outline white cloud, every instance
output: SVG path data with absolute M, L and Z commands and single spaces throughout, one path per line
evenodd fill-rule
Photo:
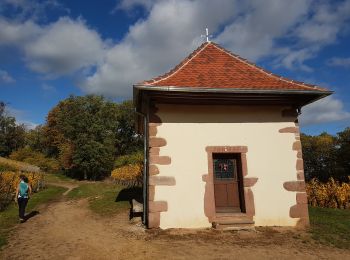
M 295 35 L 305 42 L 309 44 L 315 44 L 319 45 L 332 43 L 336 41 L 338 35 L 343 28 L 343 24 L 350 18 L 350 1 L 346 0 L 337 4 L 332 1 L 325 1 L 321 2 L 315 1 L 313 4 L 312 14 L 311 18 L 306 21 L 299 26 L 295 32 Z
M 313 69 L 305 64 L 305 61 L 314 58 L 317 54 L 324 46 L 335 43 L 341 33 L 348 29 L 347 21 L 350 19 L 350 1 L 348 0 L 338 3 L 331 1 L 318 1 L 314 0 L 302 1 L 278 1 L 274 0 L 264 1 L 249 0 L 251 1 L 245 1 L 247 7 L 240 5 L 242 14 L 235 20 L 231 24 L 227 25 L 222 33 L 218 35 L 217 41 L 246 58 L 255 61 L 268 56 L 275 57 L 273 64 L 277 67 L 284 67 L 290 69 L 300 69 L 309 72 Z M 284 45 L 279 42 L 282 39 L 287 40 L 288 44 Z
M 64 7 L 62 4 L 55 0 L 47 0 L 43 1 L 37 0 L 0 0 L 0 13 L 8 11 L 16 15 L 16 20 L 21 21 L 28 19 L 35 20 L 46 19 L 46 11 L 51 9 L 63 11 L 66 13 L 70 13 L 70 10 Z
M 331 1 L 325 1 L 321 6 L 317 0 L 307 0 L 285 1 L 271 0 L 265 1 L 251 0 L 242 2 L 234 1 L 201 1 L 197 0 L 161 1 L 135 0 L 131 1 L 122 1 L 119 7 L 129 11 L 138 6 L 143 6 L 149 13 L 148 17 L 131 26 L 125 38 L 108 51 L 102 64 L 98 67 L 96 72 L 81 83 L 82 88 L 91 93 L 97 93 L 115 96 L 131 96 L 131 84 L 164 73 L 179 62 L 189 53 L 198 46 L 201 41 L 200 36 L 207 25 L 211 33 L 215 36 L 213 40 L 236 53 L 251 60 L 256 61 L 266 57 L 273 57 L 275 67 L 285 67 L 289 69 L 299 69 L 310 72 L 312 68 L 306 65 L 305 61 L 314 58 L 323 46 L 335 42 L 340 32 L 344 30 L 346 22 L 350 15 L 350 11 L 346 13 L 350 0 L 335 4 Z M 317 25 L 330 29 L 325 39 L 315 31 L 307 38 L 307 29 Z M 288 44 L 280 44 L 279 39 L 286 39 Z M 312 40 L 314 44 L 308 44 Z
M 338 121 L 350 120 L 350 113 L 344 110 L 344 105 L 342 101 L 332 96 L 327 96 L 329 97 L 324 98 L 304 107 L 302 110 L 302 114 L 300 117 L 300 124 L 303 126 L 315 124 L 326 123 Z
M 291 38 L 295 41 L 295 45 L 288 48 L 285 56 L 282 55 L 276 59 L 275 63 L 278 62 L 280 66 L 283 66 L 289 69 L 298 68 L 307 71 L 312 71 L 304 62 L 316 56 L 319 51 L 325 46 L 336 43 L 339 35 L 343 33 L 349 29 L 348 22 L 350 19 L 350 0 L 346 0 L 341 2 L 336 3 L 333 1 L 319 1 L 313 0 L 308 11 L 308 16 L 303 19 L 290 33 Z
M 15 81 L 15 80 L 7 71 L 3 70 L 0 69 L 0 84 L 1 82 L 6 83 L 14 83 Z
M 0 17 L 0 45 L 15 46 L 20 48 L 24 46 L 25 43 L 30 42 L 39 36 L 42 32 L 42 28 L 30 20 L 23 22 L 16 22 L 18 21 L 11 22 L 5 19 Z
M 160 73 L 164 73 L 184 58 L 197 47 L 203 41 L 199 36 L 204 33 L 205 26 L 208 26 L 210 30 L 214 31 L 218 30 L 220 26 L 228 22 L 235 12 L 235 2 L 227 0 L 215 1 L 192 1 L 180 0 L 178 1 L 161 1 L 153 6 L 147 19 L 139 21 L 135 25 L 131 26 L 129 32 L 123 40 L 108 51 L 102 65 L 98 67 L 96 73 L 87 78 L 87 80 L 81 83 L 82 88 L 88 92 L 116 96 L 130 97 L 132 94 L 132 84 L 142 80 L 147 79 Z
M 247 58 L 251 60 L 258 60 L 258 59 L 272 54 L 275 47 L 275 40 L 287 34 L 289 30 L 299 22 L 307 14 L 310 7 L 311 1 L 309 0 L 284 1 L 268 0 L 264 1 L 250 0 L 239 6 L 239 15 L 231 24 L 227 25 L 222 33 L 218 35 L 217 40 L 218 42 Z
M 350 57 L 346 58 L 334 57 L 327 61 L 327 64 L 330 66 L 332 66 L 345 67 L 346 68 L 350 67 Z
M 274 59 L 273 63 L 274 67 L 284 67 L 291 70 L 296 69 L 296 68 L 304 71 L 309 72 L 313 71 L 313 69 L 305 64 L 305 60 L 311 59 L 315 56 L 318 49 L 315 45 L 311 47 L 294 50 L 288 48 L 277 50 L 280 54 Z
M 98 33 L 94 30 L 89 28 L 82 19 L 73 20 L 67 17 L 63 17 L 51 24 L 44 26 L 39 25 L 30 20 L 22 23 L 5 20 L 0 18 L 0 45 L 16 47 L 24 53 L 24 59 L 28 67 L 33 71 L 53 77 L 70 74 L 88 67 L 94 66 L 103 59 L 105 50 L 107 46 L 106 41 L 103 41 Z
M 44 28 L 42 33 L 34 40 L 28 43 L 24 48 L 28 65 L 32 70 L 41 73 L 55 76 L 68 74 L 87 67 L 95 65 L 102 59 L 104 52 L 105 44 L 97 32 L 87 27 L 85 23 L 81 19 L 75 20 L 65 17 L 58 20 L 58 21 Z

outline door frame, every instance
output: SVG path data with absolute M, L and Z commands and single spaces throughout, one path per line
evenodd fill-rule
M 237 186 L 238 190 L 236 194 L 234 194 L 238 196 L 238 203 L 239 203 L 238 207 L 241 213 L 245 211 L 244 201 L 243 186 L 242 178 L 243 180 L 242 171 L 241 173 L 242 168 L 240 164 L 241 164 L 240 154 L 238 153 L 212 153 L 213 159 L 213 173 L 214 173 L 214 161 L 217 159 L 225 159 L 234 161 L 233 166 L 233 174 L 234 178 L 231 180 L 226 179 L 222 180 L 220 180 L 216 179 L 215 174 L 213 174 L 214 189 L 215 206 L 217 213 L 219 208 L 221 207 L 216 204 L 217 202 L 217 196 L 216 192 L 217 190 L 216 185 L 222 183 L 224 184 L 231 181 L 233 182 L 237 182 Z
M 221 215 L 216 213 L 215 201 L 214 186 L 213 156 L 213 154 L 227 153 L 230 154 L 239 154 L 238 157 L 241 160 L 238 166 L 242 176 L 241 181 L 242 193 L 240 197 L 242 198 L 241 205 L 242 213 L 230 213 L 233 215 L 238 214 L 242 214 L 252 220 L 255 214 L 254 196 L 253 191 L 251 188 L 255 185 L 259 178 L 252 177 L 248 177 L 247 159 L 248 147 L 246 146 L 207 146 L 205 149 L 207 153 L 208 167 L 208 173 L 202 176 L 202 180 L 206 183 L 205 187 L 204 202 L 204 212 L 208 219 L 210 223 L 211 223 Z

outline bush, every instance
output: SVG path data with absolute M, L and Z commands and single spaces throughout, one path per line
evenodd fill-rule
M 46 156 L 42 153 L 35 151 L 28 147 L 25 147 L 11 153 L 10 158 L 10 159 L 23 162 L 40 167 L 40 169 L 46 172 L 57 172 L 60 168 L 58 161 L 56 159 L 45 157 Z
M 0 161 L 0 172 L 9 171 L 15 171 L 17 170 L 16 167 L 12 166 L 11 164 L 5 163 Z
M 18 184 L 20 180 L 19 176 L 24 173 L 21 172 L 6 171 L 4 172 L 0 172 L 0 210 L 1 210 L 5 209 L 8 204 L 14 199 L 16 189 Z M 28 178 L 28 179 L 31 186 L 33 192 L 37 192 L 45 186 L 44 183 L 44 174 L 40 172 L 27 172 L 23 174 Z
M 144 160 L 143 153 L 144 152 L 137 152 L 132 154 L 120 156 L 115 160 L 114 164 L 114 168 L 117 168 L 128 165 L 141 164 L 143 163 L 143 158 Z
M 137 164 L 131 165 L 132 164 L 129 165 L 120 167 L 112 171 L 111 176 L 116 182 L 122 185 L 129 186 L 141 186 L 142 184 L 142 173 L 143 167 L 141 164 Z
M 9 158 L 0 157 L 0 172 L 7 171 L 15 171 L 34 172 L 39 172 L 40 170 L 40 168 L 36 166 L 31 165 L 27 163 L 21 162 L 15 160 L 7 159 Z
M 111 174 L 111 177 L 118 183 L 122 185 L 129 186 L 142 186 L 143 164 L 143 152 L 137 152 L 132 154 L 120 156 L 117 158 L 114 164 L 114 169 Z
M 307 190 L 309 204 L 313 206 L 329 208 L 350 209 L 350 177 L 348 175 L 349 183 L 344 183 L 346 182 L 341 183 L 332 179 L 331 177 L 327 183 L 322 183 L 316 179 L 312 179 L 306 186 L 306 192 Z

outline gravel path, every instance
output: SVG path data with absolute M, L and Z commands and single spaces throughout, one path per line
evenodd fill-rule
M 299 234 L 294 231 L 266 230 L 234 232 L 230 231 L 202 230 L 189 230 L 145 231 L 141 226 L 128 222 L 128 212 L 119 213 L 113 217 L 105 218 L 96 215 L 89 210 L 87 200 L 68 200 L 63 196 L 62 199 L 39 208 L 40 213 L 23 224 L 18 225 L 12 233 L 8 244 L 0 253 L 0 259 L 148 259 L 350 259 L 350 251 L 321 246 L 309 240 L 307 234 L 294 238 Z M 63 184 L 70 189 L 75 187 L 71 184 Z

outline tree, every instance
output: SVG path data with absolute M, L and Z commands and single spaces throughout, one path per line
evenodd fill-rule
M 49 112 L 45 129 L 45 133 L 47 140 L 49 153 L 59 159 L 61 164 L 70 176 L 78 178 L 99 179 L 111 171 L 113 167 L 113 163 L 116 152 L 116 141 L 115 136 L 117 131 L 118 105 L 112 102 L 106 101 L 103 97 L 90 95 L 83 97 L 78 97 L 72 96 L 67 99 L 62 101 L 54 108 Z
M 117 147 L 116 154 L 119 155 L 123 155 L 130 154 L 142 150 L 143 142 L 142 137 L 135 132 L 135 118 L 134 107 L 132 101 L 125 101 L 118 106 L 117 130 L 116 133 L 116 149 Z
M 348 127 L 343 131 L 338 133 L 337 136 L 337 145 L 338 149 L 337 154 L 337 179 L 341 180 L 342 181 L 348 181 L 348 176 L 350 176 L 350 127 Z
M 24 146 L 25 140 L 25 129 L 24 125 L 16 125 L 16 118 L 6 115 L 6 106 L 4 102 L 0 102 L 0 156 L 8 156 L 11 152 L 20 148 Z
M 37 151 L 46 154 L 48 153 L 47 148 L 47 142 L 45 134 L 45 129 L 41 124 L 34 129 L 32 129 L 26 132 L 25 139 L 25 145 L 29 147 L 34 151 Z
M 336 143 L 336 138 L 333 136 L 326 133 L 323 133 L 318 136 L 313 136 L 302 134 L 301 136 L 301 140 L 303 148 L 303 154 L 305 174 L 306 180 L 309 180 L 313 178 L 317 178 L 322 181 L 327 181 L 331 177 L 336 175 L 336 158 L 337 154 Z

